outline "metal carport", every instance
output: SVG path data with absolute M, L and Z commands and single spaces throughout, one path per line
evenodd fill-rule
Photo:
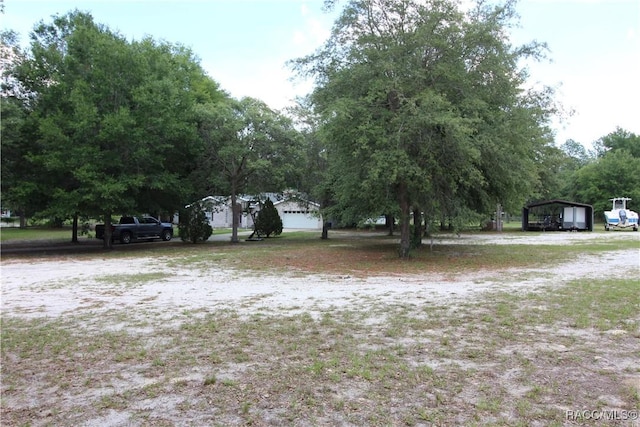
M 522 223 L 522 231 L 566 231 L 570 230 L 575 231 L 593 231 L 594 219 L 593 209 L 592 205 L 570 201 L 555 199 L 528 204 L 523 208 Z

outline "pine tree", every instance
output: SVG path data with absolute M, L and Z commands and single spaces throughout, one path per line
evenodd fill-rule
M 256 223 L 256 231 L 258 235 L 263 236 L 270 237 L 271 234 L 276 235 L 282 234 L 283 224 L 278 212 L 271 201 L 268 199 L 263 205 L 257 216 Z
M 195 202 L 180 213 L 180 217 L 179 232 L 181 240 L 185 242 L 197 243 L 199 241 L 206 241 L 212 234 L 213 230 L 206 217 L 203 204 L 202 202 Z

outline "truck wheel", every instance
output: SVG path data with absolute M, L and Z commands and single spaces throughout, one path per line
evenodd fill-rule
M 120 238 L 120 242 L 123 244 L 127 244 L 131 243 L 132 237 L 130 232 L 122 232 Z
M 161 236 L 163 241 L 170 241 L 172 238 L 172 232 L 169 230 L 164 230 Z

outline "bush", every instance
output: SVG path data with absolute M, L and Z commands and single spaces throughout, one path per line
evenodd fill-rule
M 256 231 L 259 236 L 269 237 L 271 234 L 278 235 L 282 233 L 283 225 L 282 221 L 277 210 L 274 206 L 271 200 L 267 200 L 258 213 L 255 226 Z
M 183 242 L 188 242 L 195 243 L 208 240 L 212 234 L 213 230 L 209 223 L 205 214 L 203 203 L 198 201 L 181 211 L 179 216 L 180 220 L 178 228 L 180 237 Z

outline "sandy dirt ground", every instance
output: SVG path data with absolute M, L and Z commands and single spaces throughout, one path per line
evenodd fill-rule
M 213 264 L 176 265 L 170 257 L 141 255 L 105 259 L 98 256 L 73 261 L 72 257 L 8 259 L 1 265 L 1 308 L 3 320 L 11 323 L 15 336 L 22 337 L 20 330 L 53 324 L 51 332 L 72 328 L 73 355 L 58 348 L 59 356 L 27 354 L 38 352 L 37 344 L 20 343 L 2 359 L 13 371 L 2 385 L 2 425 L 166 426 L 227 425 L 427 425 L 583 425 L 583 420 L 567 421 L 566 410 L 597 407 L 628 408 L 640 393 L 637 348 L 638 336 L 618 336 L 626 331 L 588 331 L 567 326 L 514 331 L 483 316 L 482 310 L 499 310 L 490 303 L 470 306 L 468 301 L 491 301 L 496 292 L 521 293 L 534 292 L 582 279 L 640 278 L 640 253 L 639 249 L 588 253 L 569 262 L 534 268 L 507 268 L 497 271 L 359 276 L 256 272 L 221 268 Z M 607 233 L 544 233 L 525 235 L 461 235 L 435 239 L 434 251 L 438 245 L 504 244 L 571 245 L 607 240 L 639 240 L 640 232 Z M 416 330 L 410 325 L 384 325 L 389 318 L 404 319 L 402 310 L 418 310 L 405 319 L 425 321 L 419 303 L 444 317 Z M 272 326 L 263 322 L 259 331 L 248 329 L 256 315 L 273 319 L 282 334 L 269 335 Z M 180 329 L 197 317 L 196 326 L 205 328 L 204 347 L 195 329 Z M 354 313 L 361 312 L 365 323 L 351 329 Z M 635 422 L 598 422 L 585 425 L 639 425 Z M 327 313 L 335 314 L 336 320 L 325 324 Z M 545 307 L 532 307 L 530 313 L 544 312 Z M 116 342 L 131 349 L 109 348 Z M 208 325 L 206 316 L 213 316 L 216 325 Z M 298 341 L 311 349 L 298 348 Z
M 316 275 L 302 276 L 298 273 L 273 275 L 220 269 L 214 266 L 189 270 L 167 266 L 168 259 L 160 258 L 70 261 L 9 262 L 1 267 L 2 291 L 1 307 L 3 315 L 39 317 L 61 316 L 85 310 L 89 311 L 134 308 L 170 313 L 176 310 L 195 310 L 203 308 L 233 309 L 245 314 L 266 309 L 290 313 L 292 309 L 310 312 L 321 312 L 329 307 L 356 306 L 373 297 L 378 301 L 394 302 L 414 298 L 449 301 L 486 291 L 512 288 L 522 290 L 581 278 L 640 277 L 640 252 L 634 250 L 585 256 L 570 263 L 536 269 L 507 269 L 497 274 L 489 271 L 466 274 L 428 274 L 359 278 L 341 275 Z M 568 245 L 597 239 L 603 233 L 541 233 L 533 236 L 517 236 L 475 235 L 438 239 L 434 244 L 505 244 Z M 123 292 L 116 284 L 110 284 L 100 278 L 164 272 L 166 279 L 149 282 Z M 639 240 L 640 234 L 631 232 L 606 233 L 609 239 Z

